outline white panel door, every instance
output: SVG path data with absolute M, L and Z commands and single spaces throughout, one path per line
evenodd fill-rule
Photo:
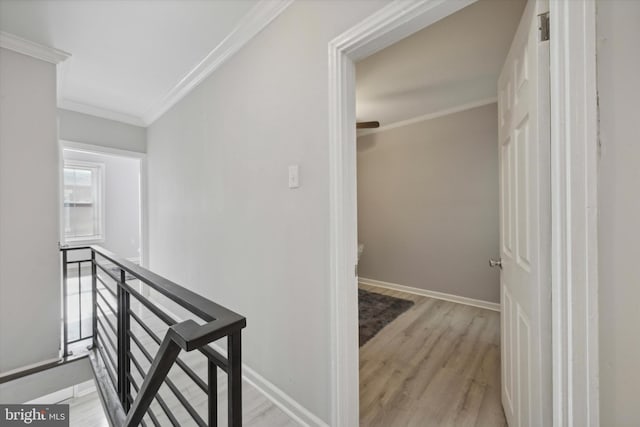
M 549 41 L 540 41 L 539 15 L 548 11 L 548 1 L 529 0 L 498 81 L 500 165 L 500 235 L 502 267 L 501 278 L 501 295 L 502 397 L 503 407 L 510 426 L 552 426 L 551 347 L 550 209 Z

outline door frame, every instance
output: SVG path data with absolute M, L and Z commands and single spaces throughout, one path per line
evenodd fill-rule
M 553 417 L 555 427 L 599 426 L 598 369 L 597 191 L 598 128 L 597 122 L 595 2 L 550 1 L 551 176 L 552 266 L 552 305 Z M 357 228 L 355 98 L 355 62 L 366 57 L 463 8 L 477 0 L 395 0 L 331 41 L 328 46 L 329 82 L 330 252 L 331 330 L 331 426 L 347 427 L 359 424 L 359 373 L 357 279 L 354 269 L 357 263 Z

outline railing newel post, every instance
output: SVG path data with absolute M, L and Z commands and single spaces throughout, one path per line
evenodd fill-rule
M 227 377 L 228 381 L 228 427 L 242 427 L 242 383 L 241 360 L 241 331 L 236 331 L 227 336 L 228 346 L 228 358 L 229 368 Z
M 83 318 L 82 311 L 82 261 L 77 261 L 78 271 L 78 326 L 78 339 L 82 340 L 82 316 Z
M 65 358 L 68 354 L 68 306 L 67 308 L 68 288 L 67 290 L 68 282 L 67 250 L 62 250 L 62 271 L 63 293 L 63 355 Z
M 217 418 L 218 414 L 217 401 L 217 367 L 214 362 L 208 361 L 208 423 L 209 427 L 217 427 Z
M 131 404 L 129 400 L 131 393 L 131 387 L 129 378 L 131 361 L 129 356 L 130 346 L 130 340 L 129 336 L 130 328 L 130 318 L 129 314 L 130 302 L 130 296 L 123 286 L 126 282 L 126 273 L 124 269 L 120 268 L 120 280 L 117 285 L 118 309 L 118 390 L 121 402 L 126 413 L 129 409 Z
M 91 266 L 92 288 L 92 336 L 93 348 L 97 348 L 98 343 L 97 342 L 97 315 L 97 272 L 95 251 L 91 248 Z

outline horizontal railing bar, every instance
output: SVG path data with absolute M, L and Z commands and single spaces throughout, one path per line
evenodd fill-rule
M 128 285 L 126 283 L 123 288 L 128 291 L 133 296 L 146 308 L 162 320 L 166 324 L 169 326 L 177 325 L 179 322 L 161 310 L 154 304 Z M 226 358 L 209 346 L 203 346 L 197 349 L 210 360 L 224 371 L 228 373 L 228 362 Z
M 102 293 L 99 288 L 98 290 L 97 288 L 96 292 L 103 300 L 107 305 L 111 312 L 115 315 L 117 315 L 117 310 L 116 310 Z
M 231 318 L 217 319 L 208 324 L 196 328 L 197 323 L 193 322 L 189 331 L 193 341 L 187 343 L 184 339 L 180 346 L 189 347 L 189 350 L 197 348 L 211 361 L 228 373 L 228 361 L 221 355 L 206 344 L 229 334 L 239 328 L 246 326 L 246 321 L 244 317 L 237 315 L 241 319 L 238 323 L 237 319 Z M 175 325 L 180 323 L 160 309 L 147 298 L 142 295 L 126 283 L 119 282 L 119 279 L 106 272 L 120 286 L 137 299 L 137 300 L 169 326 Z M 100 264 L 96 262 L 96 265 L 100 266 Z
M 130 383 L 137 393 L 139 392 L 139 387 L 136 382 L 132 374 L 131 373 L 127 373 L 127 378 L 129 379 Z M 147 412 L 155 426 L 160 427 L 160 425 L 152 409 L 149 407 L 147 410 Z M 134 400 L 130 394 L 128 397 L 130 400 L 132 404 Z M 131 357 L 131 353 L 129 351 L 128 353 L 129 357 Z
M 169 419 L 173 427 L 179 427 L 180 425 L 177 420 L 169 409 L 166 403 L 158 392 L 155 397 L 162 409 Z M 137 360 L 131 352 L 127 353 L 140 375 L 143 379 L 143 382 L 146 374 Z
M 196 337 L 198 341 L 190 345 L 197 346 L 202 343 L 198 349 L 202 354 L 228 374 L 228 360 L 219 353 L 206 344 L 215 340 L 209 335 Z M 122 283 L 118 281 L 118 285 L 131 294 L 139 302 L 146 308 L 168 325 L 172 326 L 179 323 L 169 315 L 160 309 L 154 304 L 126 283 Z M 236 328 L 232 324 L 220 325 L 218 320 L 207 325 L 202 325 L 210 328 L 209 333 L 222 337 L 230 333 Z M 192 327 L 191 333 L 203 330 L 194 322 L 192 323 L 199 328 Z
M 169 326 L 172 326 L 180 323 L 167 314 L 133 288 L 127 284 L 121 285 L 121 286 L 146 308 L 158 317 Z M 204 345 L 197 349 L 211 361 L 226 372 L 228 372 L 228 360 L 210 347 Z M 224 334 L 224 332 L 220 331 Z
M 139 302 L 146 308 L 159 318 L 165 323 L 170 326 L 177 323 L 174 319 L 151 302 L 148 298 L 146 298 L 134 289 L 125 283 L 124 285 L 120 285 L 135 298 Z
M 102 284 L 105 289 L 109 291 L 112 295 L 112 296 L 117 297 L 116 292 L 110 288 L 106 282 L 98 275 L 96 275 L 96 279 Z
M 107 332 L 107 330 L 104 326 L 104 324 L 99 320 L 101 319 L 96 319 L 98 320 L 98 324 L 102 329 L 104 332 L 104 334 L 103 334 L 111 345 L 111 347 L 117 354 L 117 347 Z
M 129 313 L 133 318 L 158 345 L 160 345 L 161 341 L 157 335 L 153 332 L 147 324 L 143 322 L 141 318 L 134 312 L 130 309 Z
M 96 266 L 101 270 L 113 280 L 118 284 L 120 283 L 120 277 L 118 277 L 101 264 L 99 262 L 95 261 Z M 120 267 L 116 265 L 116 267 L 118 267 L 119 268 Z
M 98 332 L 97 337 L 99 341 L 102 345 L 102 347 L 108 358 L 108 361 L 111 362 L 111 366 L 114 368 L 114 372 L 117 372 L 117 368 L 118 366 L 114 359 L 114 358 L 109 351 L 106 345 L 103 337 L 102 337 Z M 117 381 L 115 383 L 117 386 Z
M 117 389 L 117 382 L 115 374 L 111 372 L 111 367 L 109 364 L 105 355 L 106 350 L 103 351 L 103 347 L 102 347 L 98 344 L 97 348 L 103 360 L 104 365 L 107 372 L 112 382 L 113 386 Z
M 157 335 L 153 332 L 147 324 L 143 322 L 141 318 L 134 312 L 130 309 L 129 313 L 134 319 L 156 343 L 156 344 L 160 345 L 161 341 Z
M 246 319 L 242 316 L 193 292 L 150 271 L 116 255 L 109 251 L 98 246 L 91 246 L 92 250 L 104 258 L 116 264 L 122 269 L 129 273 L 136 278 L 196 315 L 206 321 L 219 320 L 223 319 L 231 323 L 236 322 L 238 330 L 246 326 Z
M 93 261 L 90 259 L 86 259 L 84 260 L 76 260 L 70 261 L 68 259 L 66 263 L 67 265 L 74 264 L 88 263 Z
M 113 325 L 104 311 L 100 305 L 96 303 L 96 305 L 100 311 L 102 313 L 103 317 L 109 326 L 112 331 L 113 331 L 115 335 L 117 335 L 117 331 L 115 326 Z M 99 316 L 96 317 L 99 318 Z
M 202 427 L 206 427 L 207 425 L 197 412 L 175 385 L 171 379 L 167 375 L 164 379 L 164 381 L 187 411 L 198 425 Z M 153 358 L 144 347 L 137 337 L 133 333 L 129 332 L 128 336 L 129 335 L 136 344 L 139 349 L 145 357 L 151 363 L 153 363 Z
M 180 368 L 182 368 L 185 373 L 208 395 L 208 388 L 204 381 L 188 366 L 187 366 L 185 362 L 178 358 L 176 362 Z M 129 313 L 132 317 L 159 346 L 161 344 L 161 340 L 134 312 L 130 310 Z
M 61 251 L 66 252 L 78 250 L 85 250 L 92 249 L 92 247 L 87 245 L 83 246 L 73 246 L 63 245 L 65 246 L 60 246 L 59 249 Z

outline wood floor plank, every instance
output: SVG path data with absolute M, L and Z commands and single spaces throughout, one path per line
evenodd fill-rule
M 360 349 L 360 425 L 368 427 L 445 426 L 493 427 L 506 425 L 500 397 L 500 358 L 499 313 L 488 310 L 382 288 L 360 284 L 361 289 L 413 301 L 414 305 L 384 328 Z

